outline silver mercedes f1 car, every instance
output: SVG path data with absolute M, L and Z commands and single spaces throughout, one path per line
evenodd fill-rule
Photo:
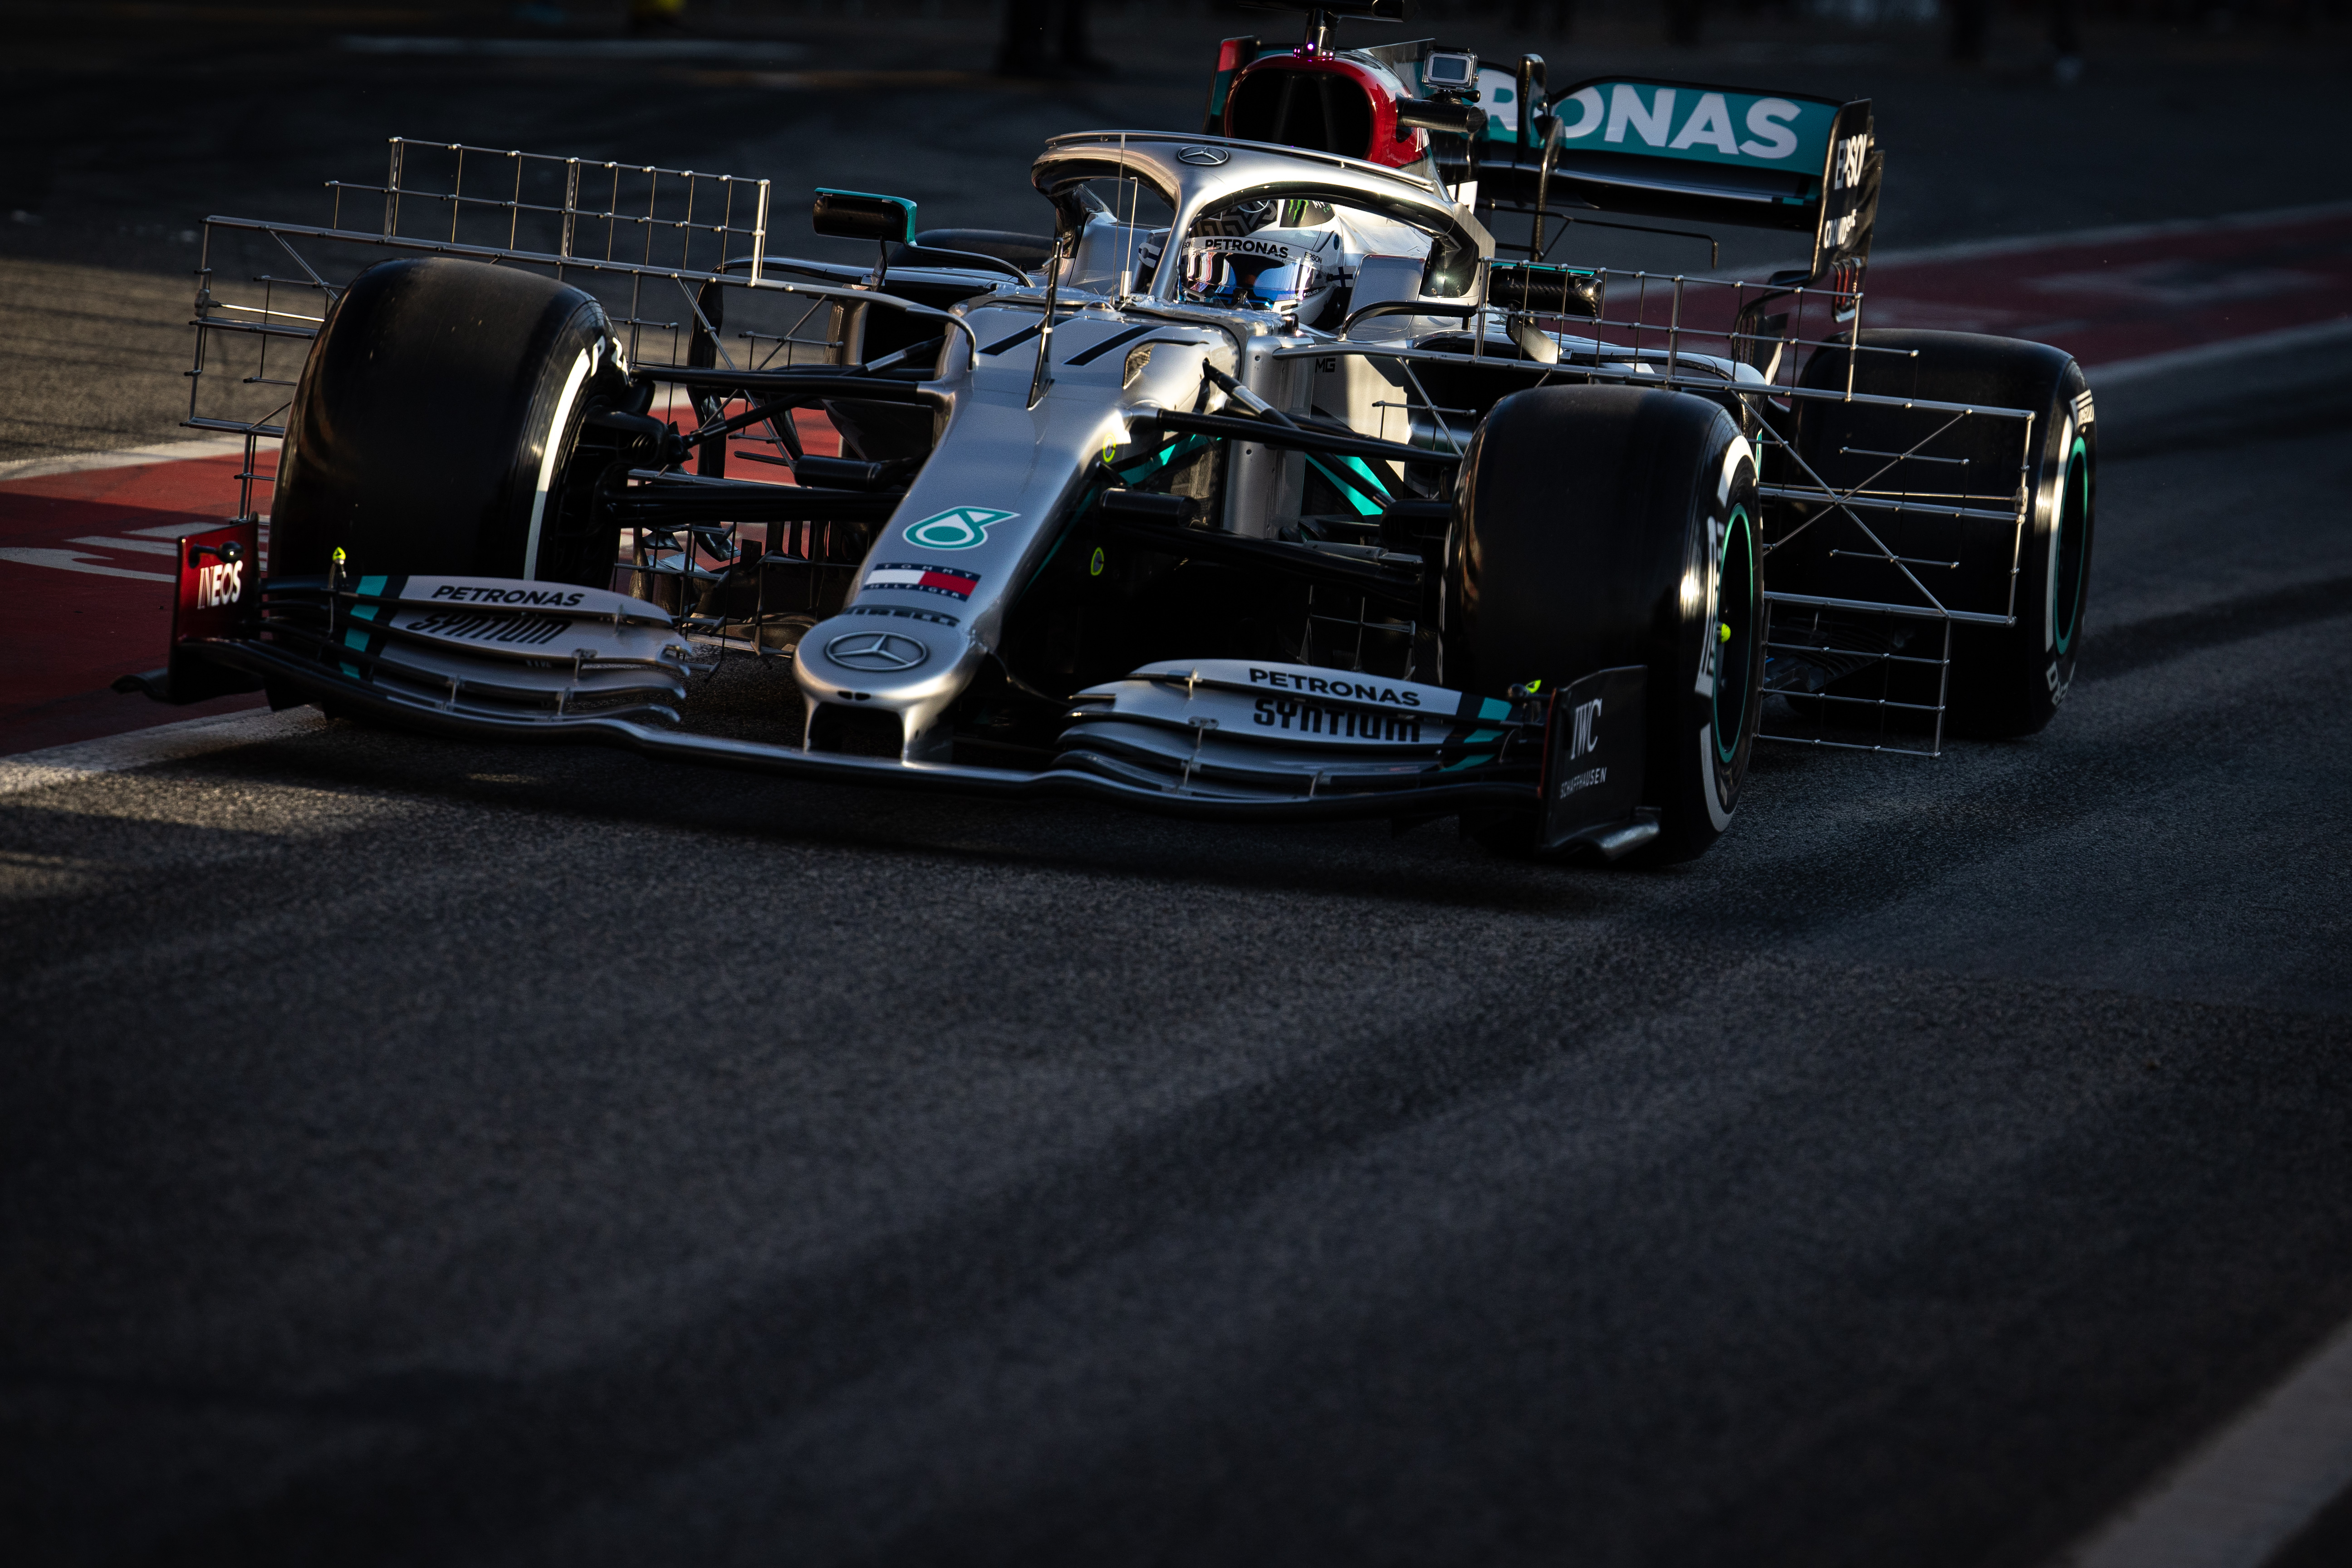
M 1473 837 L 1518 852 L 1687 858 L 1729 826 L 1758 738 L 1936 752 L 1948 736 L 2030 733 L 2063 702 L 2079 649 L 2092 522 L 2095 418 L 2081 371 L 2059 350 L 1993 338 L 1861 326 L 1881 166 L 1868 104 L 1686 83 L 1611 78 L 1553 89 L 1538 57 L 1496 63 L 1429 41 L 1341 48 L 1336 25 L 1392 16 L 1395 0 L 1312 6 L 1303 42 L 1226 41 L 1202 132 L 1100 131 L 1055 137 L 1032 167 L 1050 232 L 919 229 L 911 200 L 819 190 L 815 231 L 873 246 L 871 264 L 769 256 L 766 181 L 395 140 L 383 182 L 335 185 L 326 224 L 208 220 L 190 424 L 283 443 L 266 529 L 250 495 L 238 521 L 188 538 L 169 667 L 125 684 L 172 702 L 263 689 L 273 701 L 456 736 L 596 742 L 805 777 L 1022 796 L 1077 795 L 1208 819 L 1457 818 Z M 1722 225 L 1785 231 L 1802 258 L 1756 280 L 1603 266 L 1619 236 L 1709 247 Z M 291 393 L 267 413 L 222 403 L 275 384 Z M 733 683 L 725 723 L 698 712 L 721 678 Z M 264 248 L 301 275 L 240 277 Z

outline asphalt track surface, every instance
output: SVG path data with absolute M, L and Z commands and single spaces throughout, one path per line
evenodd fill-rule
M 2352 679 L 2352 400 L 2330 355 L 2277 355 L 2106 394 L 2088 649 L 2064 713 L 2042 737 L 1920 761 L 1765 749 L 1735 831 L 1698 863 L 1653 873 L 1536 868 L 1486 857 L 1444 827 L 1207 828 L 1077 805 L 1026 809 L 782 784 L 593 752 L 474 746 L 320 722 L 203 759 L 0 795 L 0 1509 L 17 1562 L 2044 1563 L 2352 1316 L 2352 734 L 2343 696 Z M 2279 1563 L 2344 1562 L 2342 1507 Z

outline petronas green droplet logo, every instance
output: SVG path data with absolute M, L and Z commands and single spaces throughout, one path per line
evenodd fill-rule
M 984 542 L 990 526 L 1019 516 L 1014 512 L 967 506 L 952 508 L 908 526 L 903 535 L 908 542 L 933 550 L 958 550 L 976 547 Z

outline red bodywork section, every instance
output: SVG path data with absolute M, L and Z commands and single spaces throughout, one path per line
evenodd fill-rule
M 188 534 L 180 539 L 177 593 L 173 634 L 173 648 L 186 641 L 222 639 L 246 635 L 251 606 L 257 603 L 260 576 L 257 521 L 249 519 Z
M 1427 151 L 1426 132 L 1397 123 L 1397 85 L 1382 72 L 1339 57 L 1292 55 L 1265 58 L 1241 71 L 1225 97 L 1223 131 L 1227 137 L 1328 152 L 1391 167 L 1404 167 L 1421 159 Z
M 168 680 L 170 700 L 182 704 L 256 689 L 259 681 L 192 656 L 187 644 L 251 638 L 257 624 L 262 582 L 258 520 L 245 519 L 186 535 L 178 542 L 177 580 Z

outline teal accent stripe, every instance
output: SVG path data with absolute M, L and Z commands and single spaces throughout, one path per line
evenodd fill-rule
M 1361 484 L 1328 466 L 1317 457 L 1308 456 L 1308 464 L 1331 481 L 1360 516 L 1378 516 L 1384 509 L 1380 500 L 1372 499 L 1365 494 Z
M 1112 465 L 1113 470 L 1122 480 L 1130 484 L 1169 463 L 1178 443 L 1172 441 L 1158 452 L 1147 454 L 1139 458 L 1129 460 L 1126 463 Z
M 1140 479 L 1213 444 L 1213 438 L 1189 435 L 1171 440 L 1158 452 L 1111 466 L 1113 471 L 1125 482 L 1131 485 Z
M 1374 493 L 1385 498 L 1391 493 L 1377 473 L 1361 458 L 1347 456 L 1340 459 L 1352 471 L 1370 483 Z
M 341 638 L 343 646 L 363 652 L 369 650 L 370 636 L 362 629 L 346 629 Z M 372 622 L 377 619 L 382 606 L 374 604 L 352 605 L 348 613 L 351 619 Z M 364 595 L 379 594 L 389 580 L 385 575 L 360 578 L 358 592 Z M 366 679 L 359 668 L 343 661 L 339 665 L 344 674 L 357 679 Z
M 1480 700 L 1479 719 L 1486 721 L 1501 721 L 1508 718 L 1511 710 L 1508 703 L 1500 700 L 1488 698 Z M 1468 742 L 1475 742 L 1494 737 L 1484 732 L 1468 737 Z

